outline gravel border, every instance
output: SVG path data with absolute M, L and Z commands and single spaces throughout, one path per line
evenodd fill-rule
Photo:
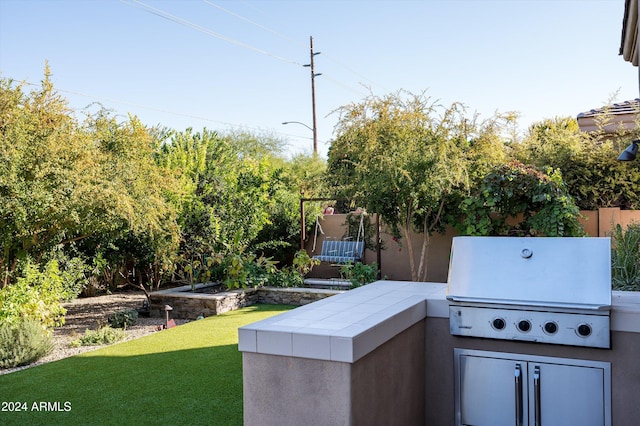
M 35 366 L 40 365 L 83 353 L 101 348 L 106 346 L 92 346 L 70 347 L 71 342 L 83 334 L 88 329 L 96 330 L 101 324 L 107 323 L 109 315 L 121 309 L 137 308 L 141 307 L 146 298 L 143 292 L 126 292 L 107 295 L 76 299 L 63 305 L 67 311 L 65 318 L 65 324 L 61 327 L 55 327 L 53 334 L 54 350 L 50 354 L 31 364 L 19 367 L 6 369 L 0 368 L 0 375 L 6 374 Z M 127 328 L 125 339 L 117 343 L 136 339 L 162 330 L 165 320 L 161 318 L 153 318 L 139 317 L 135 325 Z M 189 322 L 189 320 L 175 319 L 176 324 L 180 325 Z

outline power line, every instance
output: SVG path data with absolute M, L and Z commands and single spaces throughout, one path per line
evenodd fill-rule
M 259 28 L 263 30 L 273 34 L 283 39 L 302 47 L 307 47 L 302 44 L 297 42 L 293 39 L 289 37 L 267 27 L 249 19 L 241 15 L 230 10 L 224 8 L 208 0 L 202 0 L 207 4 L 220 10 L 228 14 L 246 22 Z
M 386 91 L 387 92 L 389 92 L 389 90 L 383 86 L 369 79 L 365 76 L 352 69 L 343 63 L 335 59 L 330 56 L 325 54 L 325 57 L 331 61 L 343 67 L 347 70 L 367 81 L 370 83 L 380 87 Z
M 292 60 L 279 56 L 226 36 L 160 9 L 149 5 L 139 0 L 122 0 L 120 1 L 131 6 L 139 8 L 146 12 L 178 24 L 239 46 L 273 58 L 288 63 L 300 66 L 308 66 Z M 298 45 L 298 43 L 283 34 L 258 23 L 239 14 L 228 9 L 222 7 L 208 0 L 203 0 L 204 3 L 221 11 L 286 40 L 291 43 Z M 366 96 L 366 94 L 354 88 L 335 79 L 325 75 L 326 79 L 335 84 L 353 92 L 361 96 Z M 341 66 L 350 72 L 374 84 L 377 84 L 363 75 L 350 68 L 343 63 L 332 58 L 327 57 L 333 62 Z M 206 118 L 187 115 L 168 111 L 156 110 L 167 113 L 181 115 L 202 120 L 217 122 Z M 154 109 L 143 106 L 137 106 L 141 108 Z M 222 123 L 224 124 L 231 125 L 230 123 Z M 317 141 L 317 137 L 313 138 Z
M 120 1 L 131 6 L 137 7 L 149 13 L 198 31 L 203 33 L 228 42 L 270 57 L 284 62 L 302 66 L 299 62 L 295 61 L 279 56 L 258 48 L 234 39 L 213 31 L 194 23 L 171 14 L 162 10 L 146 4 L 138 0 L 122 0 Z
M 284 62 L 300 66 L 305 66 L 297 61 L 287 59 L 223 35 L 212 31 L 206 28 L 187 20 L 178 17 L 162 10 L 146 4 L 139 0 L 121 0 L 123 3 L 140 8 L 145 11 L 173 22 L 240 46 Z M 222 7 L 208 0 L 202 0 L 207 4 L 237 18 L 286 40 L 298 46 L 303 46 L 303 45 L 277 31 L 269 28 L 228 9 Z M 325 54 L 328 59 L 354 74 L 375 85 L 379 86 L 388 91 L 387 89 L 354 70 L 350 68 L 345 64 Z M 331 82 L 352 92 L 361 96 L 366 96 L 366 94 L 323 73 L 324 77 Z
M 216 4 L 209 0 L 202 0 L 207 4 L 220 10 L 228 14 L 275 35 L 297 46 L 306 47 L 306 46 L 281 33 L 256 22 L 239 14 Z M 324 53 L 323 56 L 357 76 L 374 85 L 381 87 L 388 92 L 389 90 L 373 81 L 362 74 L 354 70 L 342 62 Z M 327 79 L 340 86 L 360 95 L 363 95 L 363 93 L 335 79 L 327 78 Z M 323 71 L 323 76 L 326 76 Z
M 342 87 L 352 92 L 361 96 L 367 96 L 367 94 L 352 87 L 348 85 L 344 84 L 337 80 L 329 76 L 328 76 L 323 72 L 322 76 L 326 79 L 330 81 L 338 86 Z

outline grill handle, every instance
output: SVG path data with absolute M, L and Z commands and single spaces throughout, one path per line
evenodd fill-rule
M 491 299 L 471 297 L 466 297 L 447 295 L 446 299 L 453 302 L 464 303 L 477 303 L 502 306 L 507 305 L 551 308 L 575 309 L 594 311 L 611 311 L 611 305 L 602 305 L 580 304 L 562 303 L 546 302 L 524 301 L 505 299 Z
M 515 369 L 515 396 L 516 418 L 516 426 L 523 426 L 523 397 L 522 390 L 523 392 L 522 377 L 522 369 L 520 364 L 516 364 Z
M 540 392 L 540 366 L 535 366 L 533 377 L 534 383 L 534 422 L 535 426 L 541 426 L 541 415 Z

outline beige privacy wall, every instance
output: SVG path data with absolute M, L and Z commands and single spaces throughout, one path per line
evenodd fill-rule
M 378 262 L 382 277 L 392 280 L 411 281 L 411 273 L 407 247 L 404 240 L 395 241 L 382 222 L 380 235 L 383 247 L 379 254 L 374 250 L 365 250 L 364 263 Z M 581 221 L 586 231 L 589 236 L 609 236 L 612 229 L 619 223 L 624 229 L 629 223 L 640 223 L 640 210 L 621 210 L 617 208 L 602 208 L 597 211 L 580 211 L 583 217 Z M 436 282 L 446 282 L 452 238 L 457 234 L 453 228 L 448 227 L 445 235 L 437 234 L 430 237 L 427 267 L 427 281 Z M 319 225 L 314 249 L 315 226 L 305 240 L 305 248 L 311 256 L 320 254 L 322 243 L 325 238 L 341 239 L 346 233 L 346 214 L 333 214 L 319 218 Z M 308 277 L 315 278 L 340 278 L 340 268 L 323 263 L 312 270 Z M 422 235 L 417 233 L 412 236 L 414 254 L 419 255 L 422 243 Z M 367 216 L 375 229 L 376 215 Z M 320 233 L 320 227 L 324 233 Z

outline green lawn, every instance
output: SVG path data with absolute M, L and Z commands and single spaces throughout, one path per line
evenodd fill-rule
M 241 354 L 237 348 L 237 328 L 292 308 L 280 305 L 256 305 L 236 311 L 190 323 L 139 339 L 114 345 L 55 362 L 0 376 L 0 425 L 236 425 L 242 425 L 242 367 Z M 14 408 L 17 402 L 26 412 L 5 411 Z

